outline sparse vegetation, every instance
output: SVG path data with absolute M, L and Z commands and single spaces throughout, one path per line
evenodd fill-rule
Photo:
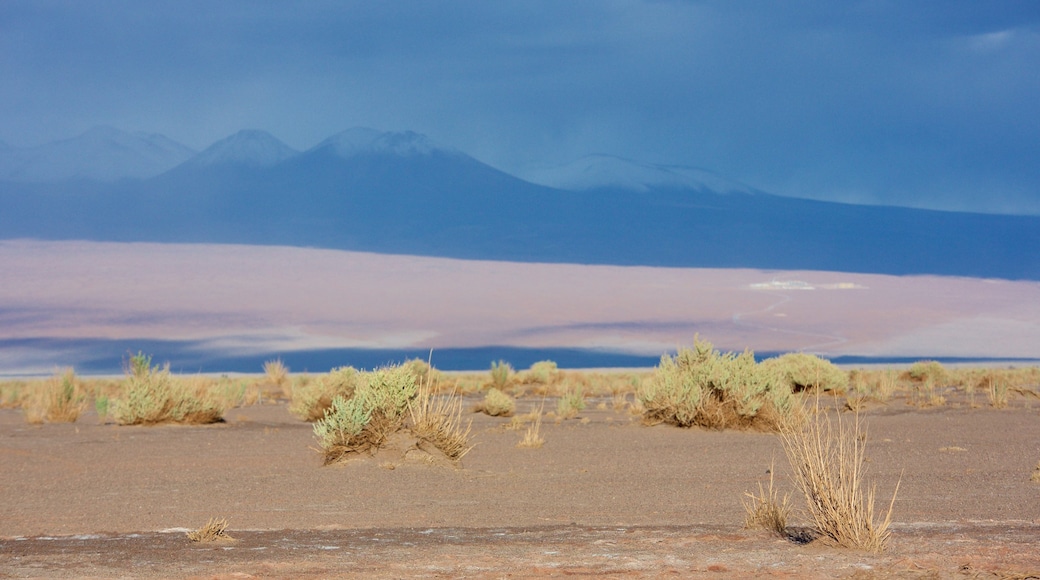
M 1030 480 L 1035 483 L 1040 483 L 1040 461 L 1038 461 L 1031 475 Z
M 912 403 L 921 406 L 939 406 L 945 404 L 945 398 L 938 393 L 937 389 L 945 386 L 950 379 L 950 375 L 938 361 L 917 361 L 905 372 L 905 376 L 912 382 Z
M 639 389 L 638 398 L 644 409 L 644 420 L 650 424 L 664 422 L 683 427 L 699 426 L 716 429 L 733 428 L 751 428 L 776 431 L 791 411 L 791 392 L 786 383 L 778 379 L 777 373 L 756 363 L 750 350 L 738 355 L 731 353 L 722 354 L 710 343 L 696 338 L 693 349 L 683 348 L 673 357 L 665 355 L 652 377 Z
M 151 357 L 139 352 L 132 356 L 127 365 L 125 385 L 119 397 L 111 400 L 109 404 L 109 413 L 118 424 L 125 425 L 141 424 L 146 425 L 173 422 L 177 423 L 202 424 L 220 421 L 225 408 L 203 388 L 190 389 L 183 381 L 174 380 L 169 371 L 169 365 L 151 367 Z
M 469 422 L 463 429 L 461 416 L 462 410 L 462 402 L 455 392 L 439 397 L 433 394 L 430 382 L 426 381 L 420 384 L 416 398 L 411 402 L 410 409 L 412 424 L 411 431 L 419 440 L 428 442 L 452 461 L 458 461 L 472 449 L 469 438 L 473 422 Z
M 187 532 L 187 537 L 191 542 L 202 543 L 218 541 L 231 541 L 235 540 L 227 533 L 228 521 L 222 517 L 221 519 L 211 518 L 206 525 L 197 530 Z
M 512 397 L 496 388 L 492 387 L 486 394 L 482 402 L 477 407 L 478 410 L 492 416 L 510 417 L 515 410 L 515 402 Z
M 561 375 L 556 362 L 549 360 L 534 362 L 529 369 L 521 376 L 521 381 L 526 384 L 539 384 L 548 385 L 558 380 Z
M 795 479 L 803 493 L 815 531 L 840 546 L 874 552 L 883 551 L 889 539 L 892 510 L 899 485 L 897 484 L 887 511 L 883 515 L 875 512 L 875 486 L 866 487 L 864 481 L 865 440 L 867 435 L 858 414 L 850 421 L 837 412 L 834 422 L 820 404 L 817 396 L 814 407 L 803 410 L 803 420 L 786 422 L 781 432 L 783 447 L 793 470 Z

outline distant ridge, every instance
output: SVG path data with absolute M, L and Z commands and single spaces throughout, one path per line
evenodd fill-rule
M 619 189 L 643 193 L 656 189 L 685 189 L 709 191 L 720 193 L 754 193 L 750 187 L 706 170 L 681 166 L 658 165 L 642 163 L 608 155 L 588 155 L 563 166 L 535 169 L 522 174 L 524 178 L 534 183 L 571 191 L 585 191 L 599 189 Z
M 586 179 L 548 181 L 566 189 L 536 184 L 505 173 L 415 132 L 383 132 L 357 127 L 333 136 L 299 153 L 263 131 L 244 131 L 223 140 L 165 173 L 143 180 L 115 182 L 0 182 L 0 237 L 113 241 L 194 242 L 300 246 L 471 259 L 566 263 L 692 267 L 821 270 L 893 274 L 926 274 L 1040 280 L 1040 218 L 933 211 L 893 207 L 852 205 L 773 196 L 702 170 L 645 164 L 598 156 L 570 168 Z
M 152 177 L 183 163 L 195 155 L 195 151 L 162 135 L 143 133 L 127 133 L 110 127 L 102 126 L 93 128 L 76 137 L 30 148 L 0 147 L 0 181 L 31 182 L 48 182 L 74 180 L 114 181 L 127 178 L 138 179 Z

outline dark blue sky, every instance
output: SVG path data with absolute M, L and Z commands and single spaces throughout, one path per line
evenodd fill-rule
M 242 128 L 266 129 L 300 150 L 352 125 L 418 131 L 508 171 L 567 162 L 588 153 L 606 153 L 649 162 L 704 167 L 778 194 L 848 201 L 1005 212 L 1040 213 L 1040 8 L 1038 1 L 762 1 L 438 1 L 424 2 L 94 1 L 2 0 L 0 14 L 0 140 L 21 147 L 74 136 L 97 124 L 161 133 L 199 149 Z

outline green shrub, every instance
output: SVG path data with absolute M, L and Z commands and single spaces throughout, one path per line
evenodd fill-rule
M 496 388 L 492 387 L 486 394 L 482 404 L 479 405 L 479 410 L 491 416 L 498 416 L 507 417 L 512 415 L 515 410 L 515 400 L 507 394 Z
M 776 430 L 791 411 L 791 390 L 787 383 L 778 379 L 778 374 L 755 363 L 753 353 L 746 351 L 739 355 L 732 353 L 721 354 L 709 343 L 697 337 L 693 349 L 683 348 L 673 357 L 665 355 L 649 380 L 644 383 L 637 394 L 644 409 L 644 421 L 650 424 L 664 422 L 683 427 L 700 426 L 716 429 L 736 427 Z
M 565 419 L 576 417 L 586 406 L 583 390 L 579 387 L 574 387 L 566 391 L 560 398 L 557 405 L 557 417 Z
M 553 382 L 560 374 L 556 362 L 549 360 L 535 362 L 523 375 L 522 382 L 526 383 L 549 384 Z
M 172 422 L 194 424 L 214 423 L 221 420 L 224 410 L 223 406 L 202 389 L 191 389 L 182 382 L 174 381 L 167 364 L 163 368 L 151 366 L 151 357 L 139 353 L 131 358 L 127 368 L 127 375 L 122 393 L 109 402 L 109 413 L 119 425 L 142 424 L 146 425 Z
M 506 362 L 501 360 L 496 362 L 492 362 L 490 371 L 491 379 L 491 384 L 493 387 L 501 389 L 507 386 L 514 372 L 512 367 Z
M 333 404 L 333 400 L 338 396 L 349 399 L 353 395 L 362 375 L 353 367 L 348 366 L 335 369 L 315 380 L 295 385 L 292 391 L 292 396 L 289 406 L 290 413 L 299 418 L 309 422 L 313 422 L 321 419 Z
M 351 453 L 367 452 L 379 447 L 384 443 L 387 437 L 401 428 L 410 402 L 417 394 L 418 384 L 410 368 L 402 366 L 384 368 L 359 375 L 356 388 L 350 396 L 336 395 L 324 416 L 315 422 L 313 430 L 325 455 L 325 464 L 334 462 Z
M 825 391 L 844 392 L 850 383 L 848 374 L 829 361 L 814 355 L 803 353 L 788 353 L 783 355 L 765 360 L 761 363 L 764 369 L 776 373 L 779 379 L 784 382 L 792 392 L 813 391 Z

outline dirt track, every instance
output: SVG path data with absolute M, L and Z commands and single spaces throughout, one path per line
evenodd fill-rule
M 586 411 L 580 420 L 544 424 L 545 446 L 540 449 L 516 449 L 521 433 L 502 428 L 509 420 L 473 415 L 475 447 L 458 469 L 378 458 L 323 468 L 308 425 L 292 418 L 281 404 L 230 410 L 226 424 L 203 427 L 121 427 L 99 424 L 89 415 L 73 425 L 27 426 L 19 411 L 0 410 L 0 576 L 99 577 L 173 577 L 241 574 L 268 577 L 513 577 L 562 575 L 681 576 L 708 574 L 715 576 L 950 576 L 1040 572 L 1040 485 L 1029 481 L 1040 454 L 1040 405 L 1019 399 L 1012 410 L 954 408 L 917 410 L 899 401 L 869 409 L 869 472 L 886 498 L 902 473 L 891 548 L 880 557 L 815 544 L 801 545 L 743 529 L 742 493 L 755 488 L 775 456 L 780 488 L 793 491 L 776 437 L 764 434 L 645 427 L 629 414 L 607 410 Z M 214 517 L 227 517 L 236 543 L 193 545 L 182 534 Z

